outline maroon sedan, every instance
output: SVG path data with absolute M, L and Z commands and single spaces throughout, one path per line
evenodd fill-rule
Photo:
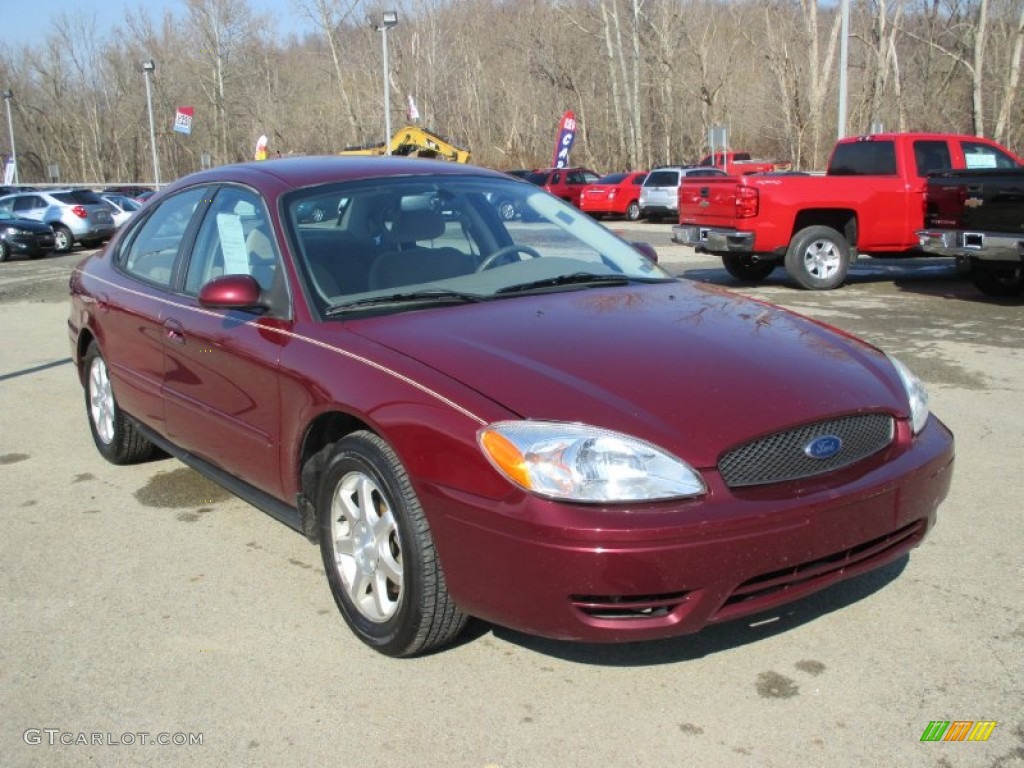
M 620 216 L 632 221 L 640 220 L 641 216 L 639 201 L 641 187 L 647 175 L 647 171 L 635 171 L 623 173 L 615 173 L 609 174 L 586 186 L 580 196 L 580 209 L 599 219 L 606 215 Z
M 356 636 L 385 654 L 416 654 L 452 641 L 470 616 L 544 636 L 590 641 L 631 641 L 692 633 L 710 624 L 770 609 L 899 558 L 924 539 L 948 490 L 953 466 L 953 436 L 929 411 L 923 386 L 904 366 L 867 344 L 807 319 L 720 289 L 673 279 L 642 252 L 539 188 L 481 168 L 406 158 L 295 158 L 217 168 L 181 179 L 160 193 L 101 251 L 83 260 L 71 279 L 70 341 L 98 452 L 114 463 L 141 461 L 162 448 L 319 544 L 334 599 Z M 489 202 L 496 193 L 514 200 L 531 222 L 503 221 Z M 326 199 L 338 214 L 316 223 L 300 213 Z

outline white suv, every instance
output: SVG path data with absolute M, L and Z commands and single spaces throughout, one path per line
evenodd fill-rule
M 687 176 L 727 176 L 725 172 L 719 169 L 703 166 L 672 166 L 656 168 L 649 173 L 641 187 L 639 202 L 641 217 L 657 223 L 663 216 L 671 216 L 674 220 L 678 220 L 678 190 L 683 178 Z
M 111 237 L 116 232 L 111 207 L 93 191 L 85 189 L 63 189 L 28 191 L 11 194 L 0 198 L 0 209 L 21 218 L 38 220 L 50 225 L 54 231 L 57 253 L 69 252 L 77 242 L 86 247 L 95 247 Z

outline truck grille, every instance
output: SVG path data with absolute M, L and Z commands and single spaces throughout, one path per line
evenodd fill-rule
M 882 450 L 892 442 L 895 433 L 893 417 L 883 414 L 860 414 L 814 423 L 754 440 L 724 454 L 717 466 L 728 487 L 740 487 L 782 482 L 824 474 L 857 462 Z M 817 438 L 836 438 L 840 448 L 826 458 L 814 458 L 808 455 L 808 448 Z

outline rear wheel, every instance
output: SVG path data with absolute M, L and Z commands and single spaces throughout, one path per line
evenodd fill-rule
M 808 226 L 796 233 L 791 242 L 785 258 L 785 266 L 791 277 L 803 288 L 813 290 L 827 290 L 837 288 L 845 281 L 850 264 L 850 248 L 845 238 L 837 231 L 829 226 Z
M 62 225 L 53 225 L 55 240 L 55 250 L 60 253 L 66 253 L 72 250 L 74 243 L 73 235 L 69 229 Z
M 83 361 L 86 375 L 85 390 L 85 399 L 90 428 L 94 442 L 101 455 L 113 464 L 129 464 L 144 461 L 154 454 L 155 446 L 141 434 L 134 422 L 121 411 L 114 396 L 106 364 L 97 346 L 94 342 L 89 348 Z
M 627 206 L 626 217 L 629 221 L 638 221 L 641 217 L 641 211 L 637 201 L 633 201 Z
M 329 585 L 338 608 L 354 633 L 367 645 L 384 654 L 395 657 L 416 655 L 448 643 L 462 631 L 467 619 L 450 598 L 428 524 L 404 467 L 386 442 L 371 432 L 356 432 L 340 440 L 334 448 L 321 475 L 316 501 L 321 550 Z
M 748 254 L 724 254 L 722 258 L 725 269 L 735 278 L 742 281 L 761 281 L 774 271 L 776 265 L 773 261 L 756 260 Z
M 997 266 L 989 263 L 974 261 L 971 266 L 970 276 L 973 282 L 978 289 L 987 295 L 997 297 L 1005 297 L 1021 295 L 1024 291 L 1024 267 L 1017 264 L 1001 265 Z

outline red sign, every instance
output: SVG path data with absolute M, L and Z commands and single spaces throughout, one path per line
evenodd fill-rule
M 174 125 L 174 131 L 189 134 L 191 133 L 192 123 L 194 112 L 194 107 L 178 107 L 176 113 Z

